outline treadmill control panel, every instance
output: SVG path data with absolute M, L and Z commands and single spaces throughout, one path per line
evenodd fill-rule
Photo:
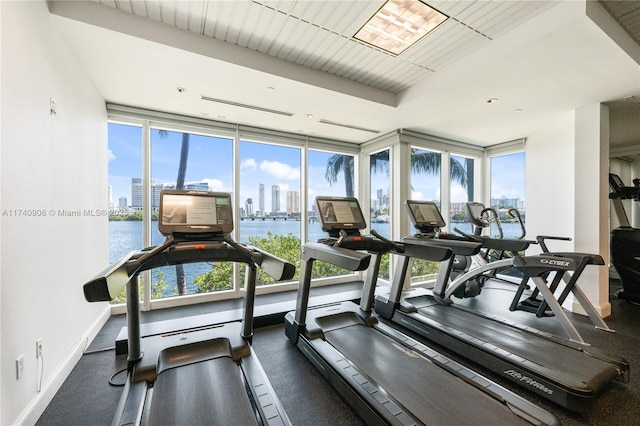
M 193 234 L 229 234 L 233 229 L 233 217 L 230 194 L 221 192 L 178 190 L 163 190 L 160 194 L 160 209 L 158 217 L 158 228 L 161 234 L 166 235 L 180 234 L 184 235 Z

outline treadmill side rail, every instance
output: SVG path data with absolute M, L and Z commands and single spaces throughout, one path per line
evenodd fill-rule
M 112 421 L 112 426 L 138 425 L 142 422 L 143 409 L 147 394 L 147 386 L 146 382 L 141 382 L 133 383 L 129 380 L 127 380 L 119 401 L 116 411 Z
M 336 247 L 321 243 L 309 242 L 303 245 L 302 250 L 301 260 L 321 260 L 352 271 L 359 271 L 368 269 L 371 255 L 358 252 L 340 247 Z
M 126 264 L 136 252 L 132 251 L 121 258 L 116 262 L 108 267 L 98 274 L 91 280 L 83 285 L 83 290 L 86 301 L 91 302 L 109 301 L 117 296 L 130 279 L 127 269 Z

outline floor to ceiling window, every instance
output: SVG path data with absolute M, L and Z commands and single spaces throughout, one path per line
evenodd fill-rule
M 109 153 L 108 174 L 109 196 L 109 263 L 113 263 L 133 250 L 140 250 L 143 246 L 142 208 L 137 209 L 132 206 L 142 202 L 142 127 L 138 126 L 116 123 L 109 123 L 108 130 L 108 149 Z M 114 303 L 124 302 L 124 288 L 120 295 L 115 299 Z
M 440 207 L 441 181 L 441 168 L 442 154 L 438 152 L 428 150 L 415 147 L 410 150 L 411 160 L 410 158 L 411 170 L 410 178 L 411 190 L 411 199 L 416 200 L 433 201 Z M 411 259 L 411 283 L 413 284 L 429 282 L 435 279 L 439 267 L 439 263 L 420 259 Z M 416 228 L 413 232 L 419 232 Z
M 465 204 L 470 201 L 475 201 L 475 195 L 474 191 L 475 181 L 474 177 L 475 167 L 475 159 L 454 155 L 450 155 L 450 213 L 449 222 L 450 230 L 453 231 L 454 227 L 459 229 L 467 233 L 472 233 L 472 228 L 464 212 Z
M 308 177 L 308 203 L 306 207 L 308 214 L 308 241 L 315 241 L 328 237 L 327 233 L 321 229 L 321 224 L 319 220 L 315 198 L 321 196 L 352 197 L 355 193 L 355 159 L 354 155 L 315 150 L 309 150 L 307 155 L 308 165 L 307 169 Z M 315 261 L 312 278 L 332 277 L 342 275 L 352 275 L 352 272 L 321 261 Z
M 141 118 L 146 112 L 109 125 L 110 245 L 110 260 L 114 261 L 130 251 L 161 243 L 164 238 L 157 230 L 159 192 L 163 189 L 187 189 L 229 192 L 232 196 L 235 212 L 233 237 L 241 243 L 253 245 L 299 266 L 301 245 L 308 241 L 314 241 L 327 237 L 316 217 L 315 196 L 358 196 L 358 180 L 363 179 L 369 186 L 360 202 L 371 228 L 389 239 L 401 226 L 404 237 L 406 221 L 392 217 L 392 212 L 407 213 L 395 204 L 393 190 L 406 176 L 399 180 L 395 154 L 399 152 L 410 153 L 402 162 L 409 171 L 410 199 L 436 201 L 450 227 L 463 226 L 460 208 L 466 201 L 473 200 L 478 164 L 473 154 L 453 155 L 444 149 L 447 145 L 433 141 L 419 142 L 407 150 L 385 140 L 359 158 L 357 146 L 335 141 L 330 142 L 301 135 L 293 135 L 195 119 L 150 115 L 150 119 Z M 241 296 L 245 265 L 217 262 L 159 268 L 144 277 L 141 287 L 147 306 L 172 306 L 197 295 L 207 300 Z M 501 212 L 515 206 L 524 214 L 524 155 L 520 153 L 503 162 L 506 158 L 492 157 L 491 202 Z M 320 285 L 352 280 L 358 275 L 318 261 L 314 268 L 314 282 Z M 435 276 L 439 265 L 414 259 L 411 271 L 412 283 L 427 282 Z M 266 274 L 258 274 L 258 283 L 262 292 L 295 288 L 297 276 L 289 283 L 275 283 Z M 388 280 L 390 276 L 390 259 L 386 254 L 382 260 L 379 277 Z M 358 161 L 364 161 L 365 170 L 358 174 Z M 522 173 L 515 179 L 514 170 Z M 512 175 L 503 175 L 508 169 Z
M 110 204 L 110 262 L 132 251 L 160 243 L 165 239 L 156 228 L 160 193 L 163 189 L 185 189 L 227 192 L 231 194 L 236 212 L 234 238 L 242 243 L 253 245 L 299 266 L 300 247 L 305 241 L 322 239 L 324 235 L 315 216 L 315 195 L 343 196 L 356 194 L 355 180 L 356 160 L 353 154 L 306 148 L 304 137 L 289 141 L 284 134 L 282 144 L 271 134 L 264 143 L 260 138 L 241 138 L 238 133 L 224 128 L 220 137 L 198 125 L 192 131 L 187 123 L 160 125 L 153 121 L 137 120 L 138 125 L 111 123 L 109 127 L 110 162 L 109 166 Z M 150 310 L 151 301 L 168 300 L 156 306 L 171 306 L 171 298 L 209 294 L 219 298 L 236 297 L 242 289 L 244 281 L 244 265 L 218 262 L 161 267 L 141 275 L 140 294 Z M 353 279 L 353 273 L 319 262 L 314 269 L 314 283 L 321 285 Z M 261 289 L 268 289 L 275 281 L 259 271 L 257 279 Z M 124 293 L 114 303 L 124 302 Z M 287 288 L 294 286 L 297 275 Z M 302 187 L 303 178 L 309 183 Z
M 370 229 L 375 230 L 385 237 L 390 238 L 390 149 L 386 149 L 369 155 L 370 185 Z M 379 277 L 388 279 L 390 274 L 389 261 L 389 255 L 387 253 L 382 257 Z
M 491 157 L 490 165 L 491 169 L 491 186 L 490 205 L 499 215 L 503 235 L 507 238 L 519 238 L 523 236 L 524 230 L 524 224 L 526 216 L 525 209 L 525 154 L 523 151 L 514 153 Z M 497 236 L 501 234 L 494 221 L 491 227 L 491 236 Z M 518 220 L 516 212 L 520 214 L 522 223 Z
M 233 192 L 232 175 L 232 139 L 185 132 L 174 131 L 151 127 L 150 137 L 151 145 L 151 206 L 152 217 L 151 242 L 154 246 L 162 243 L 165 238 L 158 231 L 156 219 L 159 206 L 160 191 L 164 189 L 180 189 L 210 191 Z M 233 286 L 233 280 L 222 273 L 223 263 L 195 263 L 155 268 L 152 273 L 151 296 L 154 299 L 214 291 L 231 290 Z M 143 208 L 135 204 L 133 208 Z
M 242 140 L 240 144 L 240 173 L 239 192 L 242 205 L 240 211 L 239 238 L 240 242 L 256 246 L 299 266 L 302 215 L 300 198 L 301 192 L 301 148 L 275 145 Z M 259 270 L 257 281 L 258 285 L 274 284 L 273 279 Z

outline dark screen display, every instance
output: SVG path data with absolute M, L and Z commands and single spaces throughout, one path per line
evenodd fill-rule
M 428 227 L 432 228 L 435 227 L 443 227 L 446 225 L 436 204 L 431 201 L 421 201 L 407 200 L 406 206 L 413 224 L 417 229 Z
M 316 204 L 323 231 L 340 229 L 349 230 L 357 230 L 365 228 L 366 224 L 360 207 L 357 199 L 350 197 L 341 198 L 337 197 L 316 197 Z
M 160 194 L 159 230 L 164 236 L 176 233 L 187 234 L 210 233 L 230 233 L 233 229 L 233 216 L 231 205 L 230 195 L 226 193 L 195 191 L 163 190 Z

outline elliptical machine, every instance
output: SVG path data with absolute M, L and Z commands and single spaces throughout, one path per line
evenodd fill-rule
M 615 174 L 609 174 L 610 187 L 612 191 L 609 195 L 614 208 L 614 212 L 618 218 L 620 226 L 611 231 L 610 251 L 611 261 L 621 280 L 623 288 L 615 293 L 616 297 L 626 300 L 640 303 L 640 229 L 631 226 L 621 200 L 628 199 L 640 201 L 640 179 L 634 179 L 634 186 L 630 187 L 624 185 L 620 177 Z

